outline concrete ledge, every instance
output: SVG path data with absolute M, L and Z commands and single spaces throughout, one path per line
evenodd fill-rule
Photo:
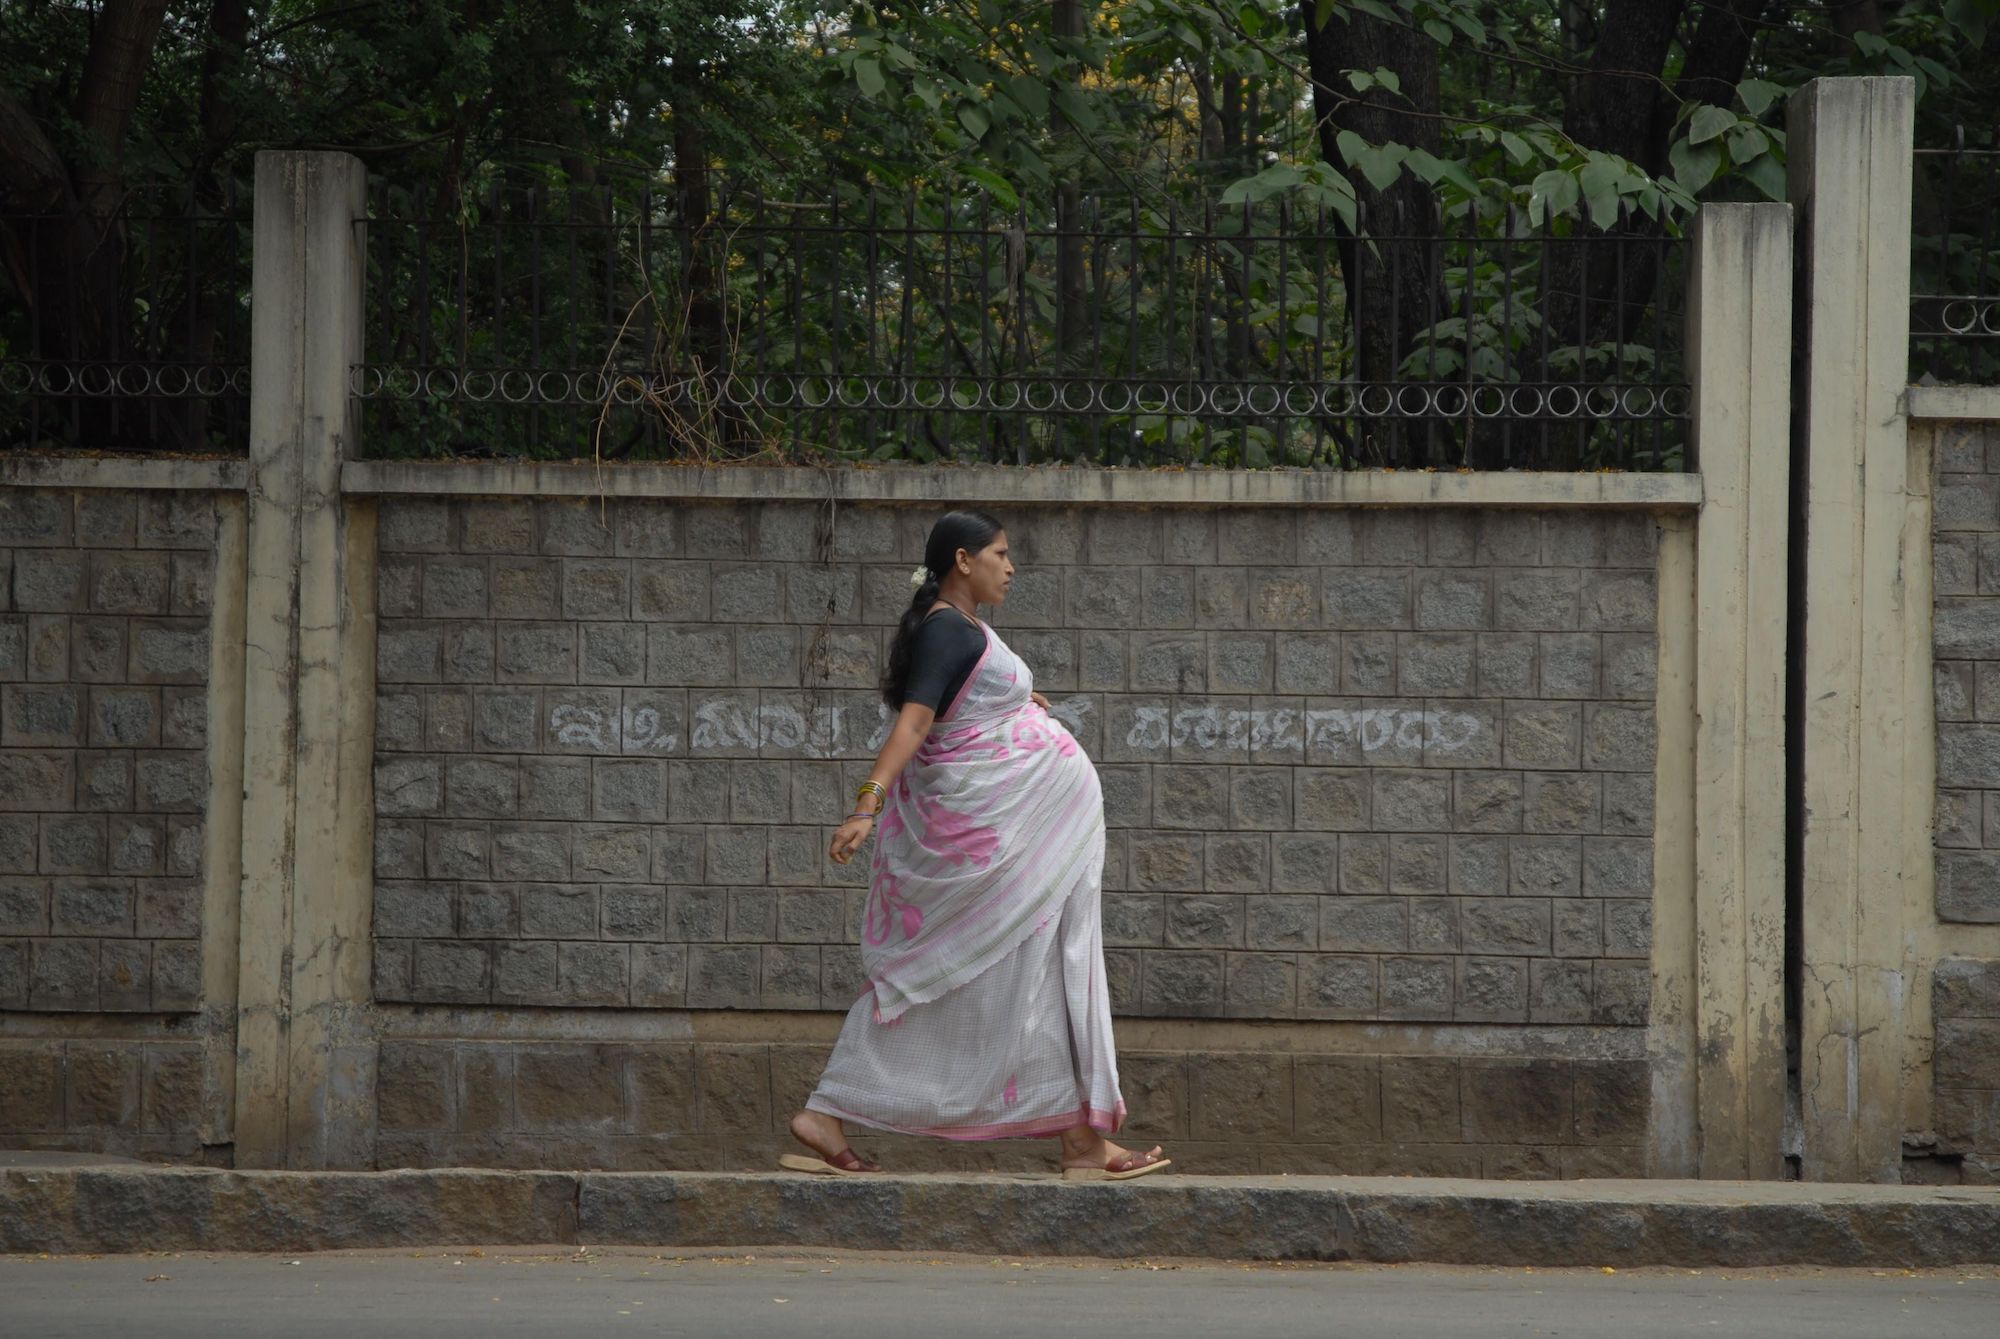
M 1786 1265 L 1909 1267 L 2000 1262 L 2000 1189 L 1730 1182 L 1599 1181 L 1537 1183 L 1386 1178 L 1223 1178 L 1169 1175 L 1127 1185 L 1067 1185 L 1051 1176 L 914 1176 L 818 1180 L 780 1174 L 576 1173 L 454 1170 L 369 1173 L 243 1172 L 97 1166 L 0 1170 L 0 1252 L 256 1251 L 478 1244 L 843 1247 L 1020 1255 L 1341 1260 L 1502 1265 Z
M 733 500 L 948 502 L 1003 504 L 1113 504 L 1175 506 L 1423 506 L 1693 510 L 1701 506 L 1702 484 L 1699 475 L 1531 472 L 1121 470 L 1092 468 L 963 466 L 797 467 L 506 461 L 349 461 L 343 468 L 342 489 L 350 495 L 503 496 L 590 496 Z
M 1913 419 L 1936 420 L 2000 420 L 2000 386 L 1939 386 L 1909 386 L 1905 398 L 1905 412 Z
M 434 1170 L 373 1173 L 242 1172 L 181 1168 L 92 1167 L 68 1169 L 10 1169 L 0 1172 L 0 1252 L 84 1253 L 159 1250 L 287 1251 L 485 1243 L 504 1244 L 572 1243 L 577 1240 L 577 1175 L 564 1173 Z
M 33 455 L 0 453 L 0 486 L 58 488 L 241 492 L 246 488 L 246 463 L 240 459 L 213 459 L 154 457 L 131 455 Z

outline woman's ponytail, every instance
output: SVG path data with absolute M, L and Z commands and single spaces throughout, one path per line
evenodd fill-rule
M 974 555 L 985 550 L 1004 529 L 998 520 L 983 511 L 959 510 L 948 513 L 935 523 L 927 539 L 922 576 L 892 638 L 881 682 L 882 699 L 893 710 L 900 710 L 904 703 L 916 633 L 938 601 L 943 575 L 953 567 L 960 549 Z

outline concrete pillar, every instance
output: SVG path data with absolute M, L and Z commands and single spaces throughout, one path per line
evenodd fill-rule
M 253 345 L 243 723 L 244 752 L 236 1144 L 238 1166 L 326 1167 L 366 1163 L 373 1047 L 362 1031 L 369 975 L 373 626 L 373 513 L 346 514 L 339 471 L 356 444 L 357 415 L 348 380 L 362 347 L 364 169 L 356 159 L 336 153 L 266 152 L 257 156 L 253 270 Z
M 1788 108 L 1791 198 L 1799 213 L 1796 457 L 1803 649 L 1794 643 L 1795 817 L 1802 825 L 1793 870 L 1797 900 L 1801 1171 L 1806 1180 L 1900 1180 L 1902 1051 L 1910 989 L 1905 956 L 1906 906 L 1928 906 L 1931 871 L 1929 480 L 1913 470 L 1902 399 L 1907 379 L 1914 82 L 1906 78 L 1816 80 L 1795 93 Z
M 1784 1020 L 1785 886 L 1785 657 L 1788 555 L 1784 517 L 1788 506 L 1791 349 L 1792 210 L 1784 204 L 1705 205 L 1695 218 L 1688 310 L 1693 455 L 1704 484 L 1693 582 L 1698 648 L 1694 660 L 1692 1041 L 1693 1173 L 1702 1177 L 1775 1179 L 1782 1175 L 1786 1066 Z
M 1647 1045 L 1650 1073 L 1650 1113 L 1647 1125 L 1646 1176 L 1682 1179 L 1695 1177 L 1699 1161 L 1696 1059 L 1694 830 L 1696 794 L 1694 786 L 1698 620 L 1696 597 L 1697 539 L 1701 522 L 1698 514 L 1661 514 L 1658 560 L 1657 743 L 1655 778 L 1652 970 Z
M 204 1034 L 210 1038 L 204 1070 L 204 1144 L 235 1144 L 239 952 L 242 869 L 244 649 L 243 625 L 248 512 L 241 494 L 218 494 L 206 732 L 211 797 L 204 816 L 202 944 Z

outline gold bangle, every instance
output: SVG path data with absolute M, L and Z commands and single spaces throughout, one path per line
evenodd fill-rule
M 863 782 L 857 790 L 855 798 L 857 805 L 863 797 L 871 793 L 877 796 L 879 801 L 886 802 L 886 791 L 881 784 L 871 780 Z

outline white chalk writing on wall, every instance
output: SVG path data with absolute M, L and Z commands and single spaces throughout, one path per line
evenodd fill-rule
M 754 705 L 740 698 L 719 698 L 693 703 L 689 745 L 693 752 L 736 752 L 775 749 L 821 759 L 876 753 L 886 741 L 896 715 L 883 704 L 875 703 L 871 721 L 867 709 L 840 704 L 815 705 L 805 709 L 785 702 L 764 702 Z M 675 748 L 676 738 L 650 722 L 641 727 L 643 713 L 635 713 L 627 729 L 627 746 L 665 750 Z M 1052 713 L 1073 732 L 1081 732 L 1096 705 L 1091 699 L 1073 699 L 1054 705 Z
M 1308 746 L 1336 748 L 1347 743 L 1357 744 L 1364 754 L 1391 748 L 1403 750 L 1418 747 L 1448 754 L 1459 752 L 1472 743 L 1484 728 L 1482 718 L 1472 713 L 1451 709 L 1364 708 L 1315 710 L 1305 712 Z
M 1386 752 L 1456 754 L 1474 743 L 1487 728 L 1481 716 L 1464 710 L 1375 707 L 1300 710 L 1288 708 L 1246 709 L 1204 705 L 1174 708 L 1138 706 L 1124 740 L 1125 748 L 1141 753 L 1165 753 L 1174 748 L 1296 751 L 1305 748 L 1352 752 L 1364 759 Z M 694 702 L 687 744 L 693 752 L 755 752 L 770 749 L 816 758 L 860 756 L 877 752 L 888 737 L 895 714 L 878 702 L 872 712 L 846 704 L 797 705 L 733 697 Z M 620 734 L 604 707 L 560 702 L 550 707 L 550 734 L 563 746 L 616 752 Z M 676 722 L 653 706 L 628 709 L 622 739 L 626 751 L 672 752 L 681 744 Z M 1097 705 L 1094 699 L 1076 696 L 1053 704 L 1052 714 L 1073 733 L 1082 735 Z
M 1061 721 L 1072 734 L 1082 733 L 1087 718 L 1095 709 L 1095 702 L 1088 698 L 1073 698 L 1052 703 L 1051 714 Z
M 1229 709 L 1213 706 L 1167 708 L 1147 706 L 1137 708 L 1124 744 L 1140 752 L 1166 751 L 1171 747 L 1208 749 L 1220 747 L 1278 751 L 1299 749 L 1302 745 L 1333 750 L 1350 747 L 1365 756 L 1389 750 L 1410 751 L 1427 749 L 1448 754 L 1462 750 L 1478 736 L 1484 725 L 1478 716 L 1464 711 L 1399 708 L 1332 709 L 1301 711 L 1290 709 Z
M 567 747 L 585 747 L 610 752 L 604 710 L 594 706 L 563 703 L 553 704 L 550 711 L 549 728 L 557 742 Z
M 694 704 L 690 748 L 698 752 L 781 749 L 814 757 L 830 757 L 842 754 L 848 709 L 839 705 L 818 705 L 805 712 L 784 702 L 753 705 L 740 699 L 715 699 Z
M 628 708 L 624 733 L 625 744 L 630 748 L 669 753 L 678 747 L 679 736 L 671 721 L 664 719 L 656 707 L 642 706 L 637 708 Z

